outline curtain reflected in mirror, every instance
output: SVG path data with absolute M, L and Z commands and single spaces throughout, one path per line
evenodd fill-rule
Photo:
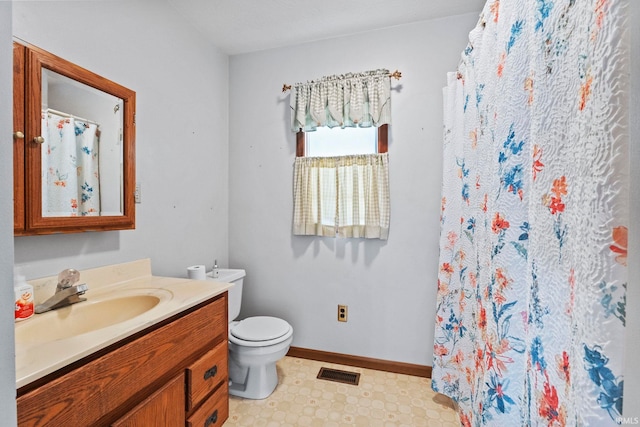
M 42 69 L 42 76 L 42 171 L 42 217 L 113 216 L 123 215 L 122 157 L 123 100 L 119 98 L 76 81 L 47 69 Z
M 72 216 L 99 215 L 100 211 L 99 125 L 67 116 L 57 114 L 50 110 L 45 110 L 42 116 L 42 133 L 45 140 L 42 151 L 42 177 L 43 187 L 42 196 L 43 216 Z

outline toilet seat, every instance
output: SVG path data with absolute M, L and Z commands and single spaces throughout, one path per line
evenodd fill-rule
M 292 327 L 285 321 L 279 318 L 267 316 L 256 316 L 247 318 L 234 325 L 230 325 L 229 332 L 229 341 L 241 346 L 252 347 L 263 347 L 277 344 L 286 340 L 292 335 Z

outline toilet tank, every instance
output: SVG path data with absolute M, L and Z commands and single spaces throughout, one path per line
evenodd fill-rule
M 245 269 L 223 269 L 219 269 L 219 274 L 218 278 L 212 278 L 212 273 L 207 273 L 208 278 L 219 282 L 232 283 L 235 285 L 228 289 L 228 321 L 230 322 L 236 319 L 239 315 L 241 307 L 242 292 L 243 286 L 243 280 L 246 274 Z

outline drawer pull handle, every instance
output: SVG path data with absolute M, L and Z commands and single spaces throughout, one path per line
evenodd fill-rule
M 215 410 L 212 415 L 209 416 L 205 422 L 204 426 L 207 427 L 217 422 L 218 415 L 218 411 L 216 410 Z
M 217 365 L 214 365 L 213 367 L 208 370 L 204 373 L 204 379 L 207 380 L 213 377 L 217 374 Z

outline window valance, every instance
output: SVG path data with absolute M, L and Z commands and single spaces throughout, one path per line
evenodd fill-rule
M 383 69 L 358 73 L 350 73 L 343 75 L 326 76 L 316 81 L 295 84 L 291 89 L 290 101 L 291 113 L 291 128 L 292 132 L 305 131 L 312 131 L 321 126 L 332 127 L 363 127 L 378 126 L 391 123 L 390 90 L 389 70 Z

